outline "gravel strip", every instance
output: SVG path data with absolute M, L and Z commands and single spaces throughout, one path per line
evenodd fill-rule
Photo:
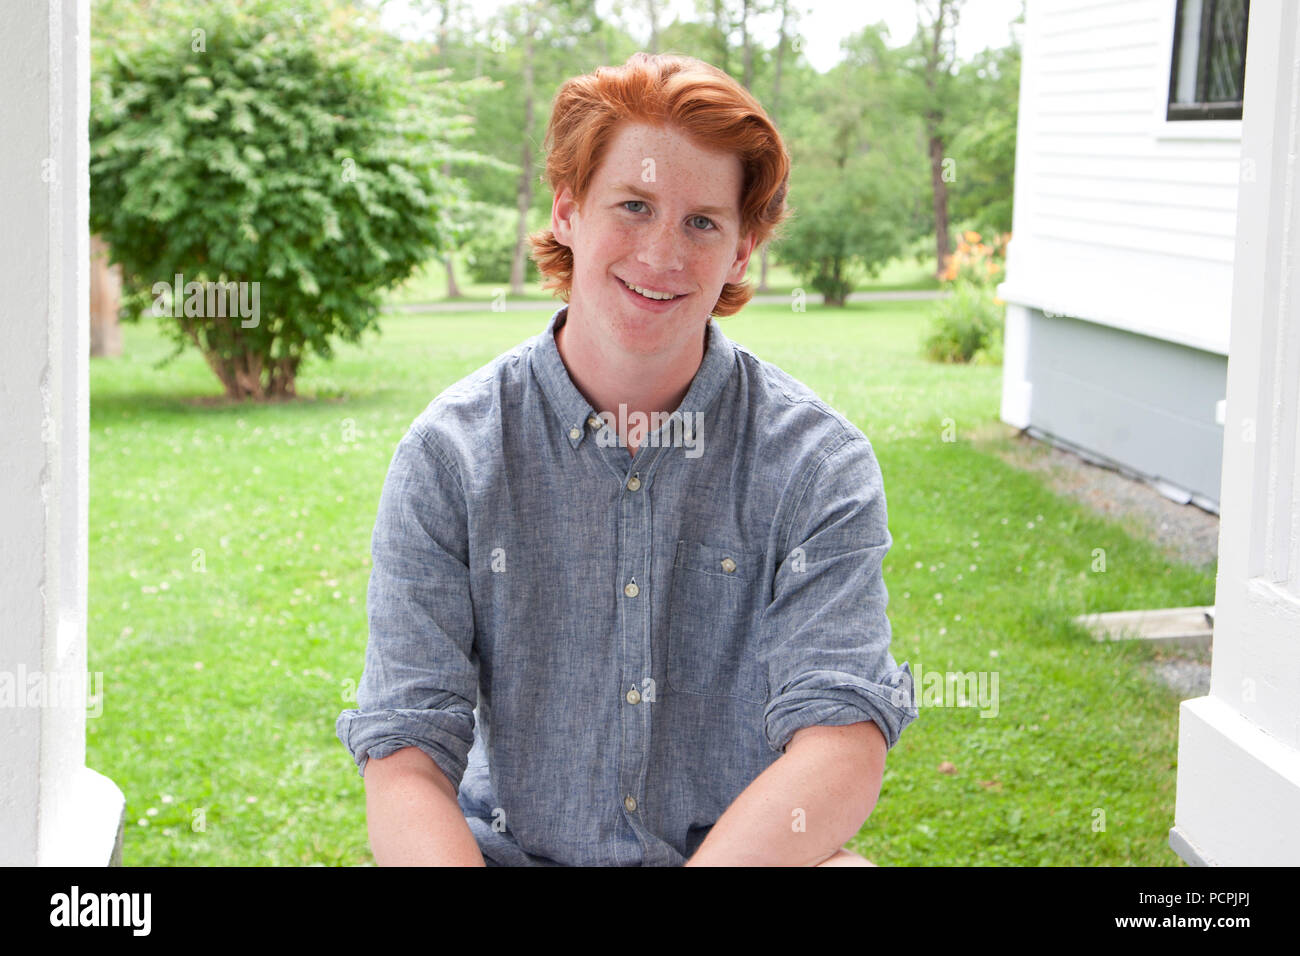
M 1012 466 L 1041 474 L 1056 493 L 1076 499 L 1098 514 L 1129 525 L 1134 532 L 1154 542 L 1170 560 L 1194 566 L 1213 575 L 1217 570 L 1219 517 L 1191 504 L 1176 503 L 1143 481 L 1089 462 L 1076 454 L 1035 439 L 1001 421 L 973 437 L 974 444 L 993 453 Z M 1210 687 L 1211 649 L 1161 648 L 1147 669 L 1150 674 L 1185 699 L 1207 695 Z
M 1076 454 L 1037 440 L 1004 423 L 997 423 L 997 427 L 988 429 L 976 436 L 974 442 L 1013 466 L 1044 475 L 1054 491 L 1078 500 L 1100 515 L 1131 525 L 1136 533 L 1151 540 L 1172 560 L 1213 573 L 1217 568 L 1219 517 L 1191 504 L 1180 504 L 1168 498 L 1144 481 L 1128 477 L 1114 470 L 1088 462 Z

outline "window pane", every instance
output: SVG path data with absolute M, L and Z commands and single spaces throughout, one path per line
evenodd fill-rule
M 1200 30 L 1202 18 L 1202 0 L 1183 0 L 1181 7 L 1181 35 L 1178 39 L 1177 60 L 1177 70 L 1173 103 L 1197 103 L 1196 86 Z
M 1242 97 L 1243 62 L 1246 43 L 1247 0 L 1218 0 L 1214 8 L 1206 97 L 1209 102 L 1221 102 L 1240 101 Z

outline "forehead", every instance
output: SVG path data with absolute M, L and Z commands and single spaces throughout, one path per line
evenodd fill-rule
M 677 127 L 628 122 L 620 125 L 593 177 L 592 185 L 599 188 L 611 188 L 619 184 L 633 185 L 645 193 L 679 196 L 690 202 L 732 207 L 738 211 L 743 183 L 743 166 L 738 154 L 702 144 Z

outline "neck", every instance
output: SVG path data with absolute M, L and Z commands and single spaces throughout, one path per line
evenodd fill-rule
M 579 391 L 597 412 L 608 412 L 620 421 L 619 406 L 624 405 L 628 416 L 637 411 L 649 416 L 655 413 L 670 414 L 680 406 L 703 359 L 708 331 L 706 324 L 700 337 L 692 339 L 682 351 L 664 356 L 639 356 L 623 352 L 601 338 L 592 336 L 592 330 L 580 319 L 574 320 L 571 307 L 563 324 L 554 332 L 556 345 L 570 377 Z M 635 445 L 620 429 L 620 435 L 634 450 Z

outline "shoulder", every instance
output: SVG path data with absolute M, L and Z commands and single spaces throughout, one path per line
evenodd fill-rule
M 420 440 L 460 479 L 464 462 L 484 463 L 495 453 L 500 453 L 502 423 L 521 406 L 530 370 L 528 354 L 537 345 L 535 336 L 510 349 L 445 388 L 433 398 L 413 421 L 404 440 Z
M 765 361 L 741 346 L 736 346 L 746 427 L 744 433 L 747 460 L 760 487 L 774 488 L 778 494 L 771 507 L 781 554 L 787 553 L 790 544 L 802 541 L 819 528 L 850 528 L 862 540 L 889 540 L 884 481 L 870 438 L 856 425 L 809 386 L 772 362 Z
M 761 358 L 743 346 L 734 343 L 739 383 L 738 393 L 748 434 L 764 456 L 777 455 L 806 474 L 832 456 L 837 460 L 865 456 L 874 459 L 870 441 L 863 431 L 809 386 L 774 363 Z

